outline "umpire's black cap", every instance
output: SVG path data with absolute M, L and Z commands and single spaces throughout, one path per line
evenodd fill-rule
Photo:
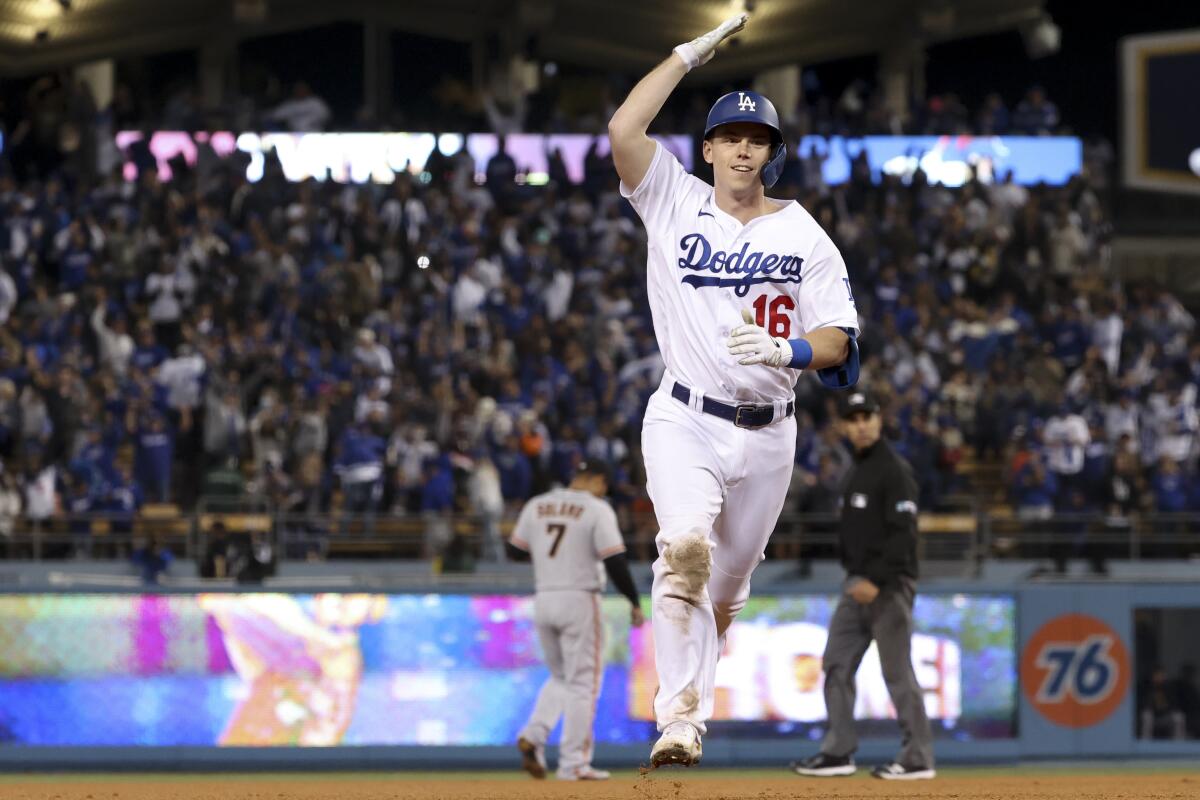
M 870 394 L 863 392 L 853 392 L 846 399 L 843 404 L 841 413 L 842 419 L 847 419 L 858 413 L 873 414 L 879 412 L 880 408 L 878 403 Z

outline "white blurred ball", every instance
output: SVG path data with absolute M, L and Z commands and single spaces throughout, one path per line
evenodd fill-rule
M 417 258 L 417 265 L 419 269 L 427 269 L 430 265 L 430 260 L 427 256 L 423 255 Z
M 1200 177 L 1200 148 L 1196 148 L 1190 155 L 1189 160 L 1189 166 L 1193 173 Z

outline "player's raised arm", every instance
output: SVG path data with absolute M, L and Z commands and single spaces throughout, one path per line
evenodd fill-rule
M 657 66 L 636 85 L 609 122 L 609 134 L 615 167 L 622 182 L 632 190 L 639 186 L 651 164 L 655 151 L 654 143 L 647 135 L 648 127 L 680 80 L 693 68 L 711 60 L 719 43 L 743 28 L 748 18 L 748 14 L 740 14 L 726 20 L 720 26 L 690 42 L 677 46 L 671 56 Z

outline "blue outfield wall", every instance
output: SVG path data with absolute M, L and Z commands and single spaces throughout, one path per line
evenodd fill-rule
M 404 593 L 345 593 L 317 585 L 289 587 L 289 592 L 203 591 L 183 586 L 145 594 L 125 589 L 63 593 L 58 580 L 0 596 L 0 769 L 358 769 L 493 768 L 514 765 L 512 741 L 546 673 L 540 665 L 528 596 L 430 586 Z M 1200 757 L 1200 742 L 1139 741 L 1135 738 L 1133 610 L 1140 607 L 1200 609 L 1200 584 L 1087 583 L 1039 584 L 927 581 L 920 596 L 913 660 L 937 734 L 936 752 L 942 763 L 1114 757 Z M 718 717 L 705 740 L 706 765 L 778 766 L 816 750 L 823 731 L 819 665 L 824 626 L 836 598 L 837 584 L 822 578 L 816 581 L 763 580 L 736 626 L 718 673 Z M 627 768 L 645 762 L 655 729 L 646 714 L 654 680 L 650 626 L 630 630 L 625 601 L 609 596 L 603 606 L 608 639 L 597 731 L 596 764 Z M 870 652 L 859 675 L 860 763 L 888 760 L 898 747 L 898 733 Z

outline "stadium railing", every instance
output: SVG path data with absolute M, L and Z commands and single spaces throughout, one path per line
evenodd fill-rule
M 255 501 L 209 503 L 203 497 L 196 511 L 184 511 L 171 504 L 148 504 L 136 514 L 60 514 L 43 521 L 14 520 L 11 534 L 0 536 L 0 558 L 42 560 L 72 558 L 123 559 L 153 538 L 179 558 L 196 559 L 205 553 L 213 527 L 219 521 L 230 534 L 256 534 L 270 542 L 280 559 L 318 560 L 363 558 L 442 559 L 467 567 L 488 553 L 484 532 L 488 522 L 473 514 L 422 514 L 379 512 L 373 514 L 280 512 Z M 923 560 L 961 563 L 967 575 L 988 559 L 1082 559 L 1094 561 L 1200 558 L 1200 513 L 1147 513 L 1124 516 L 1098 514 L 1061 514 L 1034 519 L 999 508 L 943 513 L 922 513 L 919 518 L 919 557 Z M 837 558 L 837 515 L 784 512 L 768 546 L 768 557 L 775 559 L 816 560 Z M 652 512 L 625 512 L 620 516 L 632 559 L 642 561 L 652 560 L 657 526 Z M 508 535 L 515 520 L 511 512 L 493 523 L 501 538 Z M 492 542 L 491 554 L 500 546 Z

